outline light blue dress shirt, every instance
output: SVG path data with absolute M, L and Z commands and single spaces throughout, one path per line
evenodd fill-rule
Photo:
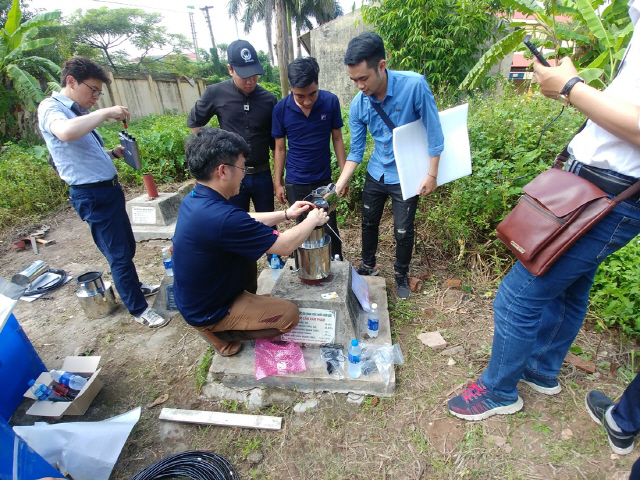
M 50 126 L 56 120 L 64 120 L 76 118 L 76 114 L 71 111 L 74 101 L 55 91 L 52 96 L 42 101 L 38 108 L 39 127 L 42 133 L 48 149 L 53 158 L 60 177 L 69 185 L 77 185 L 93 183 L 111 180 L 116 176 L 117 171 L 109 155 L 100 140 L 91 132 L 74 141 L 64 142 L 51 133 Z M 89 112 L 80 108 L 76 105 L 77 109 L 83 113 Z
M 388 80 L 386 96 L 381 103 L 373 95 L 369 96 L 359 92 L 350 104 L 349 124 L 351 131 L 351 150 L 346 160 L 362 163 L 365 150 L 367 127 L 375 142 L 375 149 L 369 161 L 368 173 L 378 181 L 384 175 L 384 184 L 399 184 L 399 178 L 393 150 L 392 133 L 370 103 L 375 102 L 380 104 L 395 126 L 405 125 L 421 118 L 427 131 L 430 157 L 440 155 L 444 147 L 444 140 L 435 100 L 424 76 L 410 71 L 395 71 L 387 69 Z M 426 161 L 417 157 L 416 161 Z

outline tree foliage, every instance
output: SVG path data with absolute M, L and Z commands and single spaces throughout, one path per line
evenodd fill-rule
M 69 18 L 68 23 L 72 29 L 76 42 L 101 52 L 102 60 L 118 73 L 118 66 L 127 63 L 128 54 L 120 49 L 125 42 L 129 42 L 140 51 L 138 59 L 138 68 L 146 63 L 157 61 L 167 55 L 178 54 L 191 45 L 184 36 L 168 33 L 166 27 L 161 26 L 162 16 L 158 13 L 148 13 L 140 9 L 131 8 L 111 9 L 104 7 L 97 9 L 90 9 L 84 13 L 80 10 L 76 11 L 74 15 Z M 163 50 L 163 54 L 158 56 L 150 56 L 152 50 Z
M 60 69 L 56 64 L 45 58 L 30 54 L 31 51 L 54 42 L 54 38 L 38 38 L 39 27 L 47 24 L 59 18 L 59 12 L 51 12 L 36 16 L 22 23 L 22 14 L 18 0 L 13 0 L 12 7 L 7 14 L 4 26 L 0 31 L 0 117 L 2 121 L 3 129 L 0 133 L 4 136 L 8 134 L 7 124 L 15 124 L 13 115 L 17 109 L 18 104 L 21 108 L 33 111 L 39 101 L 43 99 L 45 95 L 40 86 L 38 79 L 28 71 L 27 67 L 37 70 L 41 79 L 48 80 L 53 84 L 57 79 Z
M 495 45 L 481 57 L 475 67 L 460 84 L 460 89 L 472 89 L 485 77 L 489 70 L 507 55 L 525 49 L 520 42 L 527 32 L 533 32 L 538 40 L 538 46 L 551 51 L 548 57 L 557 59 L 568 55 L 572 56 L 580 74 L 588 84 L 601 89 L 612 80 L 632 35 L 633 29 L 628 13 L 625 0 L 614 0 L 605 8 L 601 10 L 602 0 L 546 0 L 542 2 L 531 0 L 502 0 L 506 14 L 505 20 L 514 31 Z M 515 10 L 534 19 L 534 23 L 507 19 Z M 560 16 L 570 17 L 571 23 L 560 21 Z
M 424 74 L 435 90 L 452 85 L 457 86 L 476 63 L 478 55 L 488 48 L 499 30 L 499 20 L 492 14 L 497 8 L 495 2 L 484 0 L 382 0 L 373 4 L 363 6 L 362 11 L 364 21 L 374 26 L 385 42 L 388 62 L 391 67 L 403 70 L 411 70 Z

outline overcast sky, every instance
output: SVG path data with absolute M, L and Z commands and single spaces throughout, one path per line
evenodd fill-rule
M 204 12 L 199 9 L 205 6 L 211 6 L 215 8 L 209 10 L 214 38 L 216 43 L 230 43 L 239 38 L 247 40 L 252 43 L 257 50 L 262 50 L 267 53 L 268 47 L 263 23 L 258 23 L 248 35 L 244 33 L 242 24 L 236 25 L 234 20 L 229 18 L 227 11 L 228 0 L 115 0 L 111 1 L 103 0 L 26 0 L 30 10 L 38 8 L 48 11 L 60 10 L 66 16 L 78 9 L 86 10 L 104 7 L 111 8 L 140 8 L 150 12 L 156 12 L 162 14 L 164 18 L 163 24 L 170 33 L 183 34 L 192 42 L 192 35 L 190 23 L 189 12 L 193 12 L 198 47 L 207 50 L 212 46 L 208 27 L 206 23 Z M 351 12 L 354 0 L 338 0 L 344 12 Z M 135 50 L 125 49 L 134 57 Z M 362 0 L 355 0 L 358 6 L 362 4 Z M 186 5 L 192 5 L 195 9 L 189 9 Z

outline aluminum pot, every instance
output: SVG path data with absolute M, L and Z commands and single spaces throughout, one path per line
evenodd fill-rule
M 296 263 L 298 276 L 302 279 L 307 280 L 321 280 L 327 278 L 331 273 L 331 239 L 328 235 L 324 235 L 321 240 L 311 242 L 308 240 L 303 243 L 303 245 L 296 250 Z
M 79 292 L 82 291 L 86 292 L 89 296 L 104 292 L 106 289 L 104 281 L 102 279 L 102 272 L 96 271 L 91 271 L 83 274 L 77 277 L 76 282 L 79 287 Z
M 88 318 L 93 319 L 99 319 L 107 316 L 117 308 L 117 305 L 113 288 L 109 282 L 103 283 L 100 277 L 100 282 L 102 285 L 102 291 L 89 291 L 82 288 L 76 291 L 76 295 L 83 310 Z M 101 273 L 99 272 L 87 272 L 90 273 Z

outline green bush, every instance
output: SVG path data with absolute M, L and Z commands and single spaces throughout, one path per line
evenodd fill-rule
M 282 92 L 281 87 L 279 84 L 267 82 L 262 80 L 259 84 L 265 89 L 269 91 L 275 95 L 278 101 L 282 99 Z
M 58 208 L 67 202 L 67 190 L 66 185 L 57 175 L 47 161 L 48 155 L 47 149 L 43 145 L 30 146 L 23 144 L 13 144 L 9 143 L 0 147 L 0 228 L 5 228 L 30 221 L 36 221 L 44 215 Z
M 442 186 L 431 195 L 420 200 L 417 227 L 427 230 L 431 242 L 450 255 L 458 252 L 460 240 L 468 245 L 483 244 L 488 240 L 495 239 L 494 227 L 513 207 L 522 193 L 522 187 L 538 173 L 550 168 L 557 153 L 561 152 L 583 121 L 582 115 L 574 109 L 566 109 L 557 121 L 549 127 L 537 149 L 533 150 L 544 127 L 559 113 L 561 108 L 558 103 L 550 100 L 538 93 L 519 94 L 507 85 L 502 96 L 470 98 L 469 118 L 468 122 L 473 171 L 471 175 Z M 445 101 L 438 104 L 441 111 L 453 106 Z
M 152 115 L 139 120 L 128 122 L 128 132 L 136 138 L 141 158 L 142 170 L 136 171 L 130 167 L 122 160 L 116 160 L 115 163 L 121 182 L 127 184 L 142 184 L 142 174 L 153 174 L 155 182 L 159 184 L 185 181 L 189 176 L 184 164 L 184 154 L 185 142 L 191 133 L 186 125 L 186 115 L 170 114 L 168 115 Z M 118 134 L 122 129 L 121 124 L 115 122 L 98 129 L 105 142 L 105 145 L 109 148 L 120 144 Z
M 637 281 L 640 277 L 640 242 L 633 240 L 629 244 L 607 258 L 603 263 L 596 274 L 590 297 L 590 309 L 600 320 L 605 327 L 612 327 L 617 324 L 624 333 L 630 336 L 640 336 L 640 285 Z

